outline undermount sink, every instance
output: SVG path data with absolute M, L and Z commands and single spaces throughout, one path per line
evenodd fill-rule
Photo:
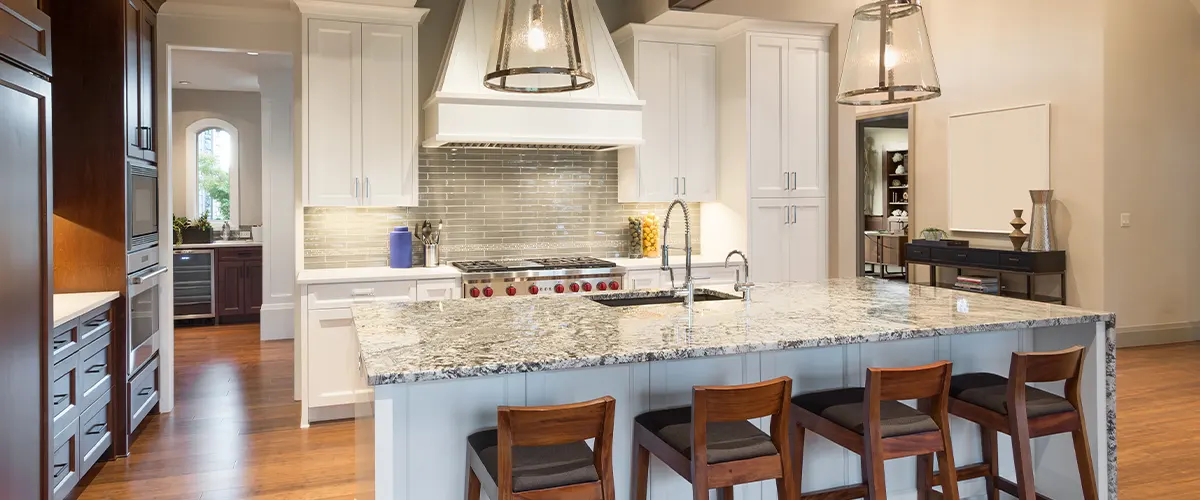
M 677 297 L 668 289 L 634 297 L 629 297 L 625 294 L 596 295 L 588 296 L 587 298 L 605 306 L 614 307 L 625 307 L 670 304 L 681 304 L 685 301 L 685 297 Z M 743 297 L 704 289 L 697 289 L 694 294 L 695 302 L 712 301 L 739 300 Z

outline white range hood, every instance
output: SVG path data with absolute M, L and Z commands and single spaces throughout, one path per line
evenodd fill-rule
M 645 103 L 638 98 L 621 62 L 595 0 L 572 0 L 582 13 L 593 58 L 595 85 L 585 90 L 555 94 L 521 94 L 496 91 L 486 88 L 483 83 L 496 31 L 497 16 L 502 0 L 463 0 L 456 25 L 434 92 L 425 105 L 425 147 L 512 147 L 604 150 L 636 146 L 642 143 L 642 109 Z

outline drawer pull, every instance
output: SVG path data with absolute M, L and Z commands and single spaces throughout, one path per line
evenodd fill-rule
M 1019 258 L 1010 256 L 1009 258 L 1008 256 L 1008 261 L 1011 262 L 1016 263 L 1020 262 L 1020 259 Z
M 67 469 L 70 464 L 62 463 L 60 464 L 54 464 L 54 468 L 53 477 L 56 478 L 60 477 Z
M 374 288 L 369 288 L 367 289 L 355 289 L 351 291 L 351 295 L 356 297 L 369 296 L 374 296 Z
M 95 317 L 85 323 L 84 322 L 84 326 L 93 327 L 102 325 L 108 322 L 107 313 L 102 315 Z
M 60 347 L 70 342 L 70 338 L 64 339 L 59 340 L 61 339 L 56 338 L 53 342 L 53 346 L 56 348 Z
M 154 391 L 154 387 L 146 387 L 138 391 L 138 396 L 145 396 L 150 394 Z
M 92 426 L 85 434 L 88 435 L 95 435 L 100 434 L 106 429 L 107 425 L 106 423 L 99 423 Z
M 92 374 L 101 372 L 108 365 L 104 364 L 97 364 L 89 367 L 85 372 L 86 373 Z
M 968 254 L 964 253 L 959 253 L 957 254 L 956 254 L 958 258 L 963 259 L 967 258 Z
M 56 406 L 69 399 L 69 394 L 56 394 L 53 398 L 53 405 Z

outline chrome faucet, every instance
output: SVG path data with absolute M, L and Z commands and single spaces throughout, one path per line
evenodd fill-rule
M 734 290 L 743 294 L 743 300 L 749 302 L 750 300 L 750 291 L 756 286 L 750 279 L 750 275 L 748 259 L 744 253 L 739 250 L 733 250 L 727 256 L 725 260 L 725 267 L 729 268 L 730 260 L 735 255 L 740 256 L 743 261 L 743 269 L 735 271 L 736 275 L 735 281 Z M 745 282 L 742 281 L 743 270 L 744 272 Z
M 661 239 L 663 243 L 661 247 L 662 261 L 661 269 L 670 272 L 671 286 L 676 297 L 685 297 L 684 305 L 690 307 L 694 302 L 694 281 L 692 273 L 692 249 L 690 229 L 690 214 L 687 204 L 680 199 L 676 199 L 669 207 L 663 222 Z M 670 247 L 667 243 L 668 238 L 671 214 L 676 205 L 680 206 L 683 212 L 685 224 L 685 281 L 682 287 L 675 287 L 674 273 L 669 261 L 669 251 Z

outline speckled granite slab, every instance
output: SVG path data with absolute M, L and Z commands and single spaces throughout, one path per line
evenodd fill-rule
M 461 299 L 437 302 L 354 304 L 353 317 L 369 384 L 380 385 L 744 353 L 910 339 L 935 336 L 1113 321 L 1113 315 L 1062 306 L 865 278 L 852 278 L 821 282 L 765 285 L 755 289 L 750 304 L 738 300 L 697 302 L 690 310 L 678 304 L 612 308 L 579 296 L 543 296 L 493 299 Z M 647 293 L 634 291 L 604 296 L 637 297 Z

